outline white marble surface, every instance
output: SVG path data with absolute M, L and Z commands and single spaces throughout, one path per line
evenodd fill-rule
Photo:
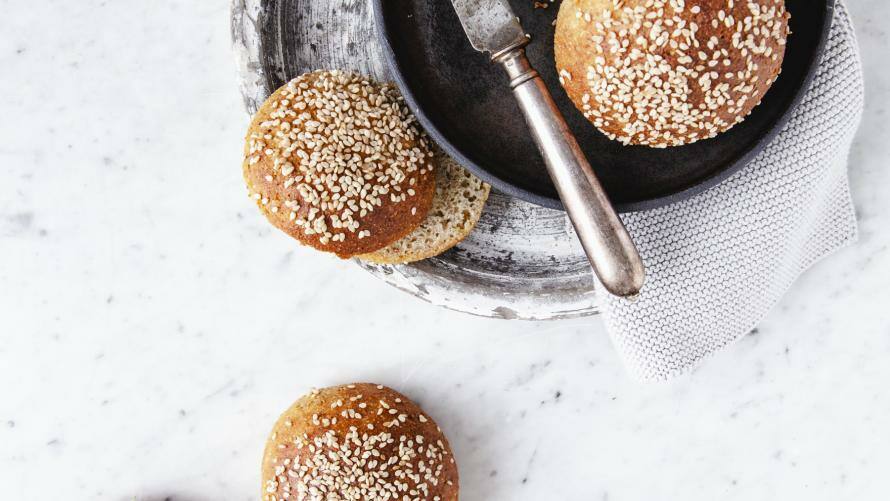
M 882 499 L 890 489 L 890 215 L 890 137 L 886 131 L 890 93 L 888 3 L 882 0 L 850 0 L 867 72 L 868 111 L 852 157 L 852 186 L 862 228 L 861 243 L 824 262 L 803 277 L 759 331 L 684 379 L 660 386 L 640 386 L 627 378 L 598 319 L 541 324 L 484 320 L 437 309 L 384 286 L 353 265 L 300 249 L 264 223 L 244 195 L 239 168 L 240 141 L 245 127 L 229 46 L 227 2 L 19 2 L 0 2 L 7 14 L 0 18 L 0 386 L 0 499 L 256 500 L 259 492 L 259 460 L 265 434 L 278 412 L 311 387 L 357 380 L 377 381 L 401 389 L 421 402 L 449 434 L 460 462 L 463 500 L 621 500 Z

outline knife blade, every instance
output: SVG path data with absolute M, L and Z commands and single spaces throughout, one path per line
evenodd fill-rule
M 528 43 L 528 37 L 510 6 L 506 0 L 452 0 L 452 4 L 459 17 L 464 30 L 473 47 L 480 52 L 487 52 L 493 55 L 504 50 Z

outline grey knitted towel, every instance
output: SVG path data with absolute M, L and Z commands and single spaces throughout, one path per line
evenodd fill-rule
M 646 381 L 665 380 L 686 372 L 711 355 L 749 333 L 762 320 L 801 273 L 823 257 L 855 241 L 858 232 L 847 180 L 847 157 L 862 113 L 864 96 L 861 66 L 854 34 L 845 6 L 839 2 L 825 53 L 814 82 L 788 125 L 763 153 L 736 175 L 704 194 L 669 207 L 625 216 L 625 221 L 639 247 L 648 269 L 648 282 L 639 300 L 633 303 L 610 297 L 603 306 L 605 321 L 616 346 L 633 376 Z

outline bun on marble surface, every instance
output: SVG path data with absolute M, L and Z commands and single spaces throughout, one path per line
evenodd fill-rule
M 431 208 L 425 219 L 413 232 L 399 240 L 373 253 L 361 255 L 359 259 L 379 264 L 401 264 L 419 261 L 439 255 L 457 245 L 472 232 L 481 216 L 490 191 L 490 187 L 465 169 L 438 148 L 434 148 L 435 152 L 436 191 Z
M 576 106 L 602 133 L 625 144 L 659 147 L 678 146 L 713 137 L 741 122 L 758 104 L 780 74 L 785 52 L 789 18 L 784 0 L 563 0 L 558 16 L 555 37 L 555 57 L 561 83 Z
M 302 243 L 344 258 L 376 251 L 406 236 L 421 224 L 431 207 L 435 189 L 432 154 L 426 140 L 395 87 L 374 83 L 360 76 L 334 71 L 318 71 L 299 76 L 274 92 L 259 109 L 249 127 L 244 151 L 243 172 L 249 194 L 271 223 Z
M 300 399 L 284 412 L 274 426 L 267 442 L 262 464 L 263 501 L 291 500 L 423 500 L 456 501 L 458 497 L 458 470 L 447 439 L 434 421 L 406 397 L 387 387 L 370 384 L 353 384 L 315 390 Z

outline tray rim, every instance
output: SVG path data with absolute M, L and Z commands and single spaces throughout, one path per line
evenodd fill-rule
M 836 0 L 825 0 L 826 12 L 820 32 L 820 38 L 815 50 L 816 55 L 810 63 L 803 80 L 785 109 L 770 129 L 761 135 L 742 156 L 725 168 L 694 185 L 675 193 L 636 202 L 613 204 L 619 213 L 631 213 L 661 208 L 685 200 L 714 188 L 738 172 L 766 148 L 786 126 L 811 85 L 822 58 L 833 21 Z M 370 0 L 375 26 L 375 31 L 391 74 L 412 111 L 426 131 L 448 154 L 457 160 L 475 175 L 502 192 L 531 203 L 556 210 L 565 210 L 560 199 L 538 195 L 514 185 L 491 173 L 468 158 L 442 134 L 419 105 L 417 98 L 408 86 L 403 74 L 403 70 L 397 60 L 386 25 L 386 19 L 383 13 L 383 0 Z

